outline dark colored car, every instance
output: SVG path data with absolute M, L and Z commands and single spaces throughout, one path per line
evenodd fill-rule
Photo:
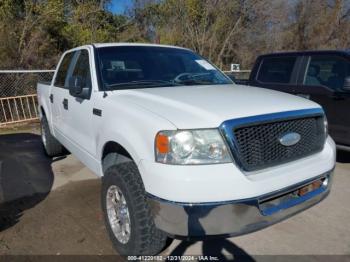
M 328 118 L 330 134 L 341 149 L 350 150 L 350 51 L 306 51 L 302 52 L 293 52 L 269 54 L 258 57 L 250 75 L 249 81 L 245 82 L 236 81 L 239 83 L 281 91 L 301 96 L 314 101 L 322 105 Z

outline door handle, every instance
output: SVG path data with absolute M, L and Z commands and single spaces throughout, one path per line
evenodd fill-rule
M 50 94 L 49 99 L 52 104 L 54 100 L 54 98 L 53 94 Z
M 63 99 L 63 102 L 62 102 L 64 109 L 68 110 L 68 99 L 64 98 L 66 99 Z
M 102 110 L 95 108 L 93 108 L 93 114 L 101 117 L 102 115 Z

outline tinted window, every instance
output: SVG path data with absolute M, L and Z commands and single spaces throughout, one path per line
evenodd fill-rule
M 201 85 L 224 84 L 230 84 L 233 82 L 218 70 L 211 64 L 201 57 L 193 52 L 183 49 L 162 47 L 144 46 L 120 46 L 116 47 L 104 47 L 98 49 L 99 57 L 101 77 L 105 89 L 120 89 L 143 88 L 179 85 Z
M 79 77 L 83 82 L 83 86 L 86 87 L 91 87 L 91 78 L 89 60 L 89 55 L 87 50 L 82 50 L 79 52 L 79 56 L 74 68 L 72 75 L 72 76 L 77 77 Z
M 326 86 L 332 89 L 340 91 L 343 87 L 345 77 L 350 76 L 350 62 L 341 57 L 333 56 L 312 56 L 308 67 L 304 82 L 305 85 L 319 86 L 320 85 Z
M 67 75 L 72 59 L 74 55 L 74 52 L 70 52 L 72 53 L 67 53 L 64 57 L 59 67 L 54 84 L 55 86 L 60 87 L 65 87 L 65 84 Z
M 258 76 L 257 80 L 268 83 L 284 83 L 286 84 L 290 82 L 293 69 L 296 61 L 296 57 L 275 57 L 271 58 L 264 58 L 261 65 Z

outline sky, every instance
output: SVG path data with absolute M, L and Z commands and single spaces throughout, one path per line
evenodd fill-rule
M 132 1 L 133 0 L 112 0 L 110 6 L 109 5 L 109 9 L 112 13 L 119 14 L 123 14 L 126 9 L 131 5 Z

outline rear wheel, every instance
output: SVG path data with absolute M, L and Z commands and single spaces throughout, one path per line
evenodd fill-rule
M 129 255 L 156 255 L 165 247 L 167 238 L 165 233 L 156 228 L 150 210 L 147 200 L 143 183 L 135 163 L 131 161 L 110 166 L 105 172 L 102 184 L 101 198 L 106 227 L 110 238 L 114 246 L 119 254 L 124 256 Z
M 51 157 L 59 155 L 63 153 L 64 148 L 51 133 L 49 127 L 48 122 L 45 115 L 41 119 L 41 135 L 42 141 L 46 154 Z

